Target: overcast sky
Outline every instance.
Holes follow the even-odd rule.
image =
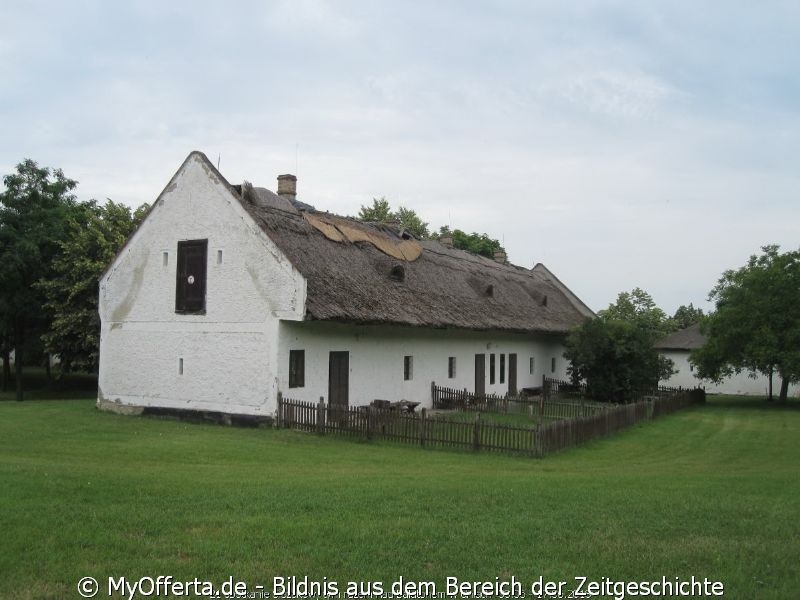
[[[278,173],[297,173],[299,198],[323,210],[353,215],[375,196],[415,209],[429,224],[485,232],[503,241],[512,262],[528,267],[542,261],[595,310],[606,307],[620,291],[642,286],[668,313],[689,302],[706,307],[706,295],[723,270],[740,266],[765,243],[798,248],[800,132],[800,2],[456,1],[116,2],[5,2],[0,5],[0,171],[7,175],[24,157],[60,169],[79,182],[78,198],[112,199],[134,205],[153,201],[190,151],[203,150],[232,184],[246,180],[274,190]]]

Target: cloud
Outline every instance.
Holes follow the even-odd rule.
[[[659,5],[619,1],[540,3],[387,3],[304,0],[295,2],[203,3],[39,3],[0,7],[0,73],[3,77],[0,164],[6,171],[28,156],[80,180],[79,195],[137,203],[153,200],[185,156],[193,149],[203,149],[233,183],[245,179],[271,187],[278,173],[299,170],[299,196],[321,208],[353,215],[376,195],[416,209],[434,226],[445,223],[503,238],[513,261],[528,266],[543,260],[594,308],[603,308],[621,291],[641,284],[669,309],[685,302],[700,303],[722,269],[739,265],[763,243],[797,244],[793,228],[798,182],[794,161],[800,150],[798,9],[786,3],[764,7],[732,2],[715,11],[682,1]]]
[[[334,4],[326,0],[281,0],[267,6],[264,23],[268,32],[279,35],[305,37],[312,35],[344,39],[350,38],[359,33],[361,28],[357,20],[334,8]]]
[[[663,103],[676,93],[668,84],[646,73],[627,73],[602,70],[594,72],[583,73],[557,84],[549,90],[545,90],[565,100],[577,108],[617,117],[632,118],[641,118],[652,116]]]

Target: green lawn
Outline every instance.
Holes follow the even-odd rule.
[[[0,401],[0,598],[77,598],[77,582],[83,576],[130,578],[161,575],[221,582],[230,578],[270,586],[273,576],[306,576],[318,580],[391,582],[399,578],[443,582],[446,576],[493,581],[495,577],[573,581],[574,576],[640,581],[692,576],[724,581],[727,598],[796,598],[800,587],[800,525],[800,412],[796,402],[785,409],[743,399],[711,398],[708,404],[643,425],[606,440],[542,460],[347,441],[281,430],[243,429],[98,413],[92,400]]]
[[[521,428],[529,428],[534,427],[542,420],[536,415],[521,414],[512,412],[507,413],[481,412],[480,417],[481,422]],[[444,420],[462,422],[475,423],[477,412],[454,410],[439,410],[432,413],[432,418],[440,418]],[[550,422],[550,419],[544,419],[544,422]]]

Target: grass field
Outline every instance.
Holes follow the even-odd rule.
[[[575,576],[634,581],[693,576],[723,581],[727,598],[796,598],[800,587],[800,526],[800,409],[769,407],[762,401],[711,397],[710,403],[640,426],[609,439],[542,460],[352,442],[281,430],[231,428],[100,413],[89,399],[0,401],[0,598],[77,598],[77,583],[83,576],[136,578],[169,574],[179,579],[239,580],[271,586],[273,576],[306,576],[343,582],[413,580],[443,583],[446,576],[493,581],[495,577],[573,582]]]

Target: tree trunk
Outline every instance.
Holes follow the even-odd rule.
[[[2,354],[2,359],[3,363],[2,370],[2,391],[5,392],[8,390],[8,386],[10,381],[11,374],[10,363],[10,350],[5,350]]]
[[[24,350],[24,319],[18,318],[15,324],[15,339],[14,343],[15,353],[15,365],[16,401],[23,401],[23,372]]]
[[[773,400],[773,379],[774,369],[770,368],[768,375],[769,392],[768,397],[768,401],[772,402]]]
[[[51,356],[49,353],[45,353],[45,363],[46,375],[48,382],[52,380],[51,371]]]
[[[789,382],[788,378],[782,376],[781,387],[780,391],[779,402],[783,403],[787,402]]]
[[[24,399],[23,394],[22,378],[23,376],[22,371],[23,367],[22,366],[23,354],[21,346],[15,346],[15,366],[16,400],[21,402]]]

